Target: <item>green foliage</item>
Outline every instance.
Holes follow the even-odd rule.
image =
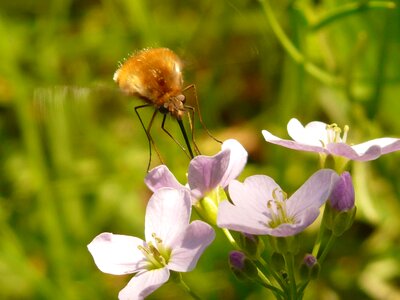
[[[141,101],[123,96],[112,81],[113,73],[122,59],[138,49],[157,46],[169,47],[179,54],[185,62],[185,84],[196,83],[204,122],[219,139],[237,138],[250,153],[250,160],[242,177],[252,174],[267,174],[294,191],[317,167],[317,157],[267,144],[262,140],[261,128],[284,136],[286,123],[293,116],[305,123],[315,120],[350,125],[349,141],[356,143],[383,136],[399,136],[400,128],[400,60],[400,1],[334,1],[330,0],[266,1],[235,0],[225,1],[146,1],[142,0],[96,1],[29,1],[15,0],[0,2],[0,279],[0,299],[113,299],[131,277],[105,275],[96,268],[86,246],[94,236],[103,231],[143,236],[144,210],[150,194],[143,182],[148,160],[148,141],[132,109]],[[400,277],[400,174],[398,170],[399,153],[395,153],[373,162],[353,165],[353,178],[355,183],[357,214],[354,226],[342,236],[324,262],[319,279],[311,284],[305,299],[394,299],[400,296],[398,281]],[[184,276],[191,288],[206,299],[270,299],[271,295],[251,283],[236,282],[227,265],[229,245],[221,234],[205,253],[195,271]],[[179,148],[159,129],[159,118],[152,131],[163,158],[182,183],[189,161]],[[170,283],[151,295],[150,299],[183,299],[188,296],[176,285]],[[205,154],[214,154],[220,147],[196,124],[198,145]],[[167,126],[172,135],[180,136],[175,122],[168,120]],[[302,253],[309,252],[310,242],[305,235]],[[149,121],[152,109],[142,117]],[[159,163],[153,154],[153,166]]]

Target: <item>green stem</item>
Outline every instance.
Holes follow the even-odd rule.
[[[271,285],[269,280],[261,270],[257,267],[258,277],[259,278],[258,282],[266,288],[271,290],[277,298],[277,299],[283,299],[285,295],[284,294],[280,289],[272,285]],[[278,297],[279,295],[279,298]]]
[[[322,219],[320,224],[320,228],[318,232],[316,240],[313,248],[312,255],[317,258],[319,250],[321,246],[322,240],[324,234],[325,228],[324,222],[326,218],[327,211],[325,205],[324,207],[324,211]]]
[[[343,78],[336,77],[325,71],[306,59],[302,53],[296,48],[288,37],[284,32],[282,28],[278,22],[273,12],[268,0],[260,0],[267,18],[271,26],[272,30],[284,48],[296,63],[302,65],[307,72],[322,82],[328,85],[339,86],[343,86],[344,82]]]
[[[191,290],[191,289],[184,281],[182,277],[181,273],[179,273],[179,282],[183,288],[192,298],[197,300],[201,300],[201,298]]]
[[[310,30],[315,31],[319,30],[324,27],[340,19],[350,15],[362,12],[369,9],[392,9],[396,8],[396,4],[391,1],[360,1],[358,2],[348,3],[337,8],[331,9],[326,15],[322,17],[317,21],[312,24],[309,28]]]
[[[294,270],[294,259],[293,255],[289,253],[283,256],[285,261],[285,262],[289,277],[290,289],[290,299],[295,300],[297,300],[297,295],[296,282]]]
[[[275,280],[285,292],[286,289],[286,285],[285,284],[280,277],[275,271],[272,266],[271,266],[261,257],[259,257],[257,261],[257,263],[260,263],[264,269],[268,271],[268,275],[272,276]]]
[[[225,228],[221,228],[223,232],[232,246],[237,250],[240,250],[240,247],[239,246],[232,235],[229,230]]]
[[[336,239],[336,236],[332,233],[321,255],[318,259],[318,262],[321,266],[329,251],[332,247]]]

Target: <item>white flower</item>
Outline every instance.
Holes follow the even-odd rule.
[[[200,256],[204,250],[213,240],[215,236],[214,230],[207,224],[201,221],[193,221],[190,225],[191,203],[189,191],[183,189],[161,188],[155,192],[149,201],[146,211],[145,226],[145,241],[136,237],[106,233],[99,234],[87,247],[92,255],[97,266],[102,272],[117,275],[136,273],[125,288],[119,292],[119,299],[142,299],[166,282],[170,275],[170,270],[178,272],[185,272],[190,271],[195,267]]]
[[[286,140],[275,136],[266,130],[263,130],[262,133],[266,141],[275,144],[288,148],[297,150],[321,153],[344,157],[350,160],[367,161],[376,159],[382,155],[392,152],[400,150],[400,139],[396,138],[387,138],[389,137],[374,139],[360,144],[352,145],[346,144],[348,128],[346,125],[342,134],[340,127],[335,124],[329,125],[322,122],[316,121],[311,122],[304,126],[296,119],[292,117],[287,126],[288,133],[294,140]]]

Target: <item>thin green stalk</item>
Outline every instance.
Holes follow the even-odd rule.
[[[256,261],[259,263],[263,266],[265,270],[268,270],[268,274],[274,278],[275,280],[285,292],[286,288],[286,286],[285,284],[279,276],[271,266],[261,257]]]
[[[394,25],[392,19],[387,11],[382,32],[379,43],[378,52],[378,56],[374,83],[375,81],[374,90],[372,96],[370,100],[370,104],[368,108],[368,115],[370,119],[374,119],[379,112],[379,108],[382,98],[383,89],[385,84],[385,73],[387,65],[387,61],[389,56],[389,43],[390,39],[391,29]]]
[[[182,277],[181,273],[179,273],[179,282],[183,288],[192,298],[197,300],[201,300],[201,299],[197,294],[193,292],[189,286],[185,283]]]
[[[260,0],[264,10],[266,16],[269,22],[274,33],[286,51],[292,58],[296,63],[302,65],[308,73],[322,82],[328,85],[339,86],[343,86],[344,82],[343,78],[336,77],[325,71],[306,59],[302,53],[296,48],[288,37],[284,32],[282,28],[278,22],[273,12],[268,0]]]
[[[259,268],[257,268],[258,274],[259,279],[260,277],[259,283],[265,287],[266,288],[270,289],[274,294],[277,299],[283,299],[285,298],[285,295],[281,290],[274,286],[269,283],[270,282],[266,276],[264,274]],[[279,295],[279,298],[278,297]]]
[[[222,228],[222,230],[228,240],[231,244],[236,250],[240,250],[240,247],[239,246],[228,229],[224,228]]]
[[[319,250],[321,246],[322,240],[325,230],[324,222],[326,218],[327,211],[325,205],[324,207],[324,211],[323,216],[321,221],[320,226],[314,246],[312,251],[312,255],[317,258]]]
[[[321,266],[328,253],[332,247],[336,239],[336,236],[332,233],[321,255],[318,259],[318,262]]]
[[[294,259],[293,255],[289,253],[289,254],[283,256],[285,261],[285,262],[289,277],[290,289],[290,299],[295,300],[297,300],[297,289],[295,276],[294,269]]]
[[[322,17],[317,21],[312,24],[309,28],[310,30],[315,31],[319,30],[324,27],[331,24],[340,19],[349,16],[353,14],[359,13],[369,9],[392,9],[396,8],[396,4],[392,1],[360,1],[358,2],[348,3],[339,7],[330,10]]]

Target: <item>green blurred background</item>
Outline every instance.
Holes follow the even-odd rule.
[[[304,123],[316,120],[350,126],[349,141],[355,143],[383,136],[400,136],[400,1],[341,1],[325,0],[271,1],[267,4],[252,0],[195,1],[93,0],[13,0],[0,3],[0,299],[114,299],[131,276],[113,276],[101,273],[95,266],[86,246],[96,234],[106,231],[143,237],[144,211],[150,194],[143,182],[148,160],[148,142],[133,109],[142,101],[122,95],[111,79],[119,61],[143,47],[169,47],[182,57],[185,64],[185,84],[196,83],[204,122],[218,139],[237,138],[249,152],[249,162],[241,178],[254,174],[270,174],[290,194],[319,167],[317,155],[295,152],[265,143],[261,135],[261,129],[267,129],[279,136],[287,137],[286,124],[294,116]],[[399,153],[393,153],[373,162],[350,165],[356,186],[358,213],[356,223],[337,243],[327,259],[319,279],[311,284],[306,299],[400,299],[400,190]],[[227,264],[228,242],[219,233],[216,240],[203,255],[196,270],[184,276],[188,284],[205,299],[272,299],[268,292],[249,282],[239,282],[231,275]],[[153,134],[166,163],[183,183],[189,161],[180,150],[159,128],[161,120],[157,119]],[[178,285],[169,283],[151,295],[149,299],[188,299]],[[198,144],[204,154],[213,155],[220,147],[196,123]],[[317,227],[311,227],[302,237],[302,254],[310,250]],[[166,124],[173,135],[179,137],[175,122],[170,121]],[[150,110],[142,117],[148,121]],[[159,163],[154,155],[153,166]]]

